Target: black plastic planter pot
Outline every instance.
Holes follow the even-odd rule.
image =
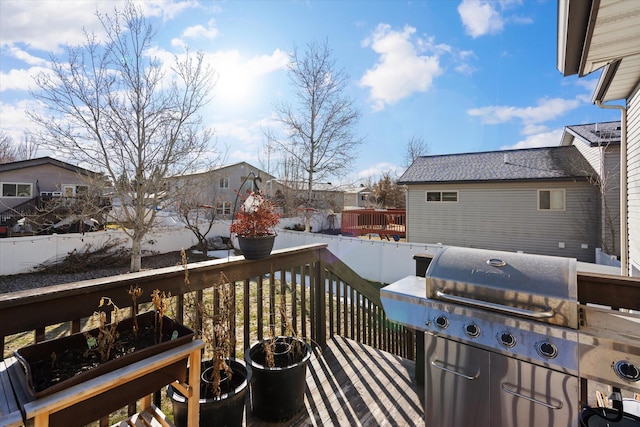
[[[271,253],[276,235],[269,235],[267,236],[245,237],[238,236],[238,244],[245,259],[250,260],[259,260],[268,258]]]
[[[302,340],[291,337],[276,337],[275,367],[271,368],[265,366],[265,354],[262,341],[258,341],[245,351],[245,360],[253,372],[253,379],[250,386],[251,406],[254,415],[266,421],[284,421],[290,419],[300,411],[304,405],[304,397],[306,385],[306,368],[311,355],[311,346]],[[292,345],[296,345],[295,340],[300,347],[300,352],[287,351]]]
[[[230,385],[226,388],[221,384],[223,393],[218,397],[205,397],[206,385],[201,380],[201,397],[199,401],[200,410],[199,427],[227,427],[242,426],[243,422],[246,392],[252,376],[252,370],[241,360],[232,359],[227,361],[233,372]],[[187,427],[188,408],[186,398],[174,388],[170,384],[167,388],[167,394],[172,402],[175,427]],[[211,367],[211,361],[204,361],[201,366],[202,372]]]

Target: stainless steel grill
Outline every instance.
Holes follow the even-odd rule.
[[[521,317],[541,322],[574,328],[578,328],[577,307],[577,284],[576,279],[577,263],[575,259],[491,251],[454,247],[447,247],[440,252],[431,263],[427,271],[427,298],[465,305]]]
[[[412,276],[381,289],[381,298],[388,317],[402,324],[425,332],[425,401],[426,423],[430,426],[576,426],[580,411],[580,378],[588,378],[623,388],[640,391],[640,330],[637,316],[611,310],[580,306],[577,297],[577,263],[575,259],[464,248],[444,247],[432,260],[424,278]],[[615,326],[608,318],[614,314],[618,316]],[[602,331],[606,324],[616,330]]]

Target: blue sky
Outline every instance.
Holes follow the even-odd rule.
[[[162,59],[183,51],[184,46],[205,52],[206,59],[218,74],[213,101],[202,113],[208,126],[214,128],[218,149],[227,152],[227,163],[245,161],[266,168],[263,129],[274,125],[273,104],[291,96],[286,69],[287,60],[295,45],[302,52],[309,41],[328,41],[338,68],[343,68],[350,77],[348,93],[363,116],[354,132],[364,140],[346,180],[355,183],[391,170],[400,175],[404,170],[403,155],[409,138],[420,137],[429,145],[429,155],[559,145],[563,126],[620,119],[618,112],[600,109],[589,102],[599,73],[583,78],[563,77],[556,68],[556,27],[557,5],[555,0],[489,1],[476,0],[384,1],[339,1],[321,0],[299,1],[171,1],[149,0],[139,3],[158,32],[153,54]],[[120,1],[92,1],[0,0],[0,128],[19,142],[25,130],[33,127],[23,112],[34,104],[27,89],[33,86],[32,76],[46,68],[51,54],[62,54],[64,44],[82,43],[82,27],[101,33],[94,11],[108,13],[124,4]]]

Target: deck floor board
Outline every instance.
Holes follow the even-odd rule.
[[[288,426],[294,427],[311,426],[424,426],[424,393],[422,388],[415,385],[413,378],[415,374],[415,366],[413,362],[340,336],[334,336],[320,355],[315,351],[307,372],[307,386],[304,409],[292,419],[286,422],[272,423],[263,422],[252,415],[248,404],[245,422],[246,427]]]

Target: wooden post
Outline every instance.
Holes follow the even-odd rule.
[[[320,260],[315,263],[314,280],[313,280],[316,288],[315,295],[315,313],[316,317],[315,321],[316,327],[316,337],[315,339],[318,345],[323,349],[326,345],[326,326],[327,322],[326,309],[326,297],[325,284],[324,263]]]

